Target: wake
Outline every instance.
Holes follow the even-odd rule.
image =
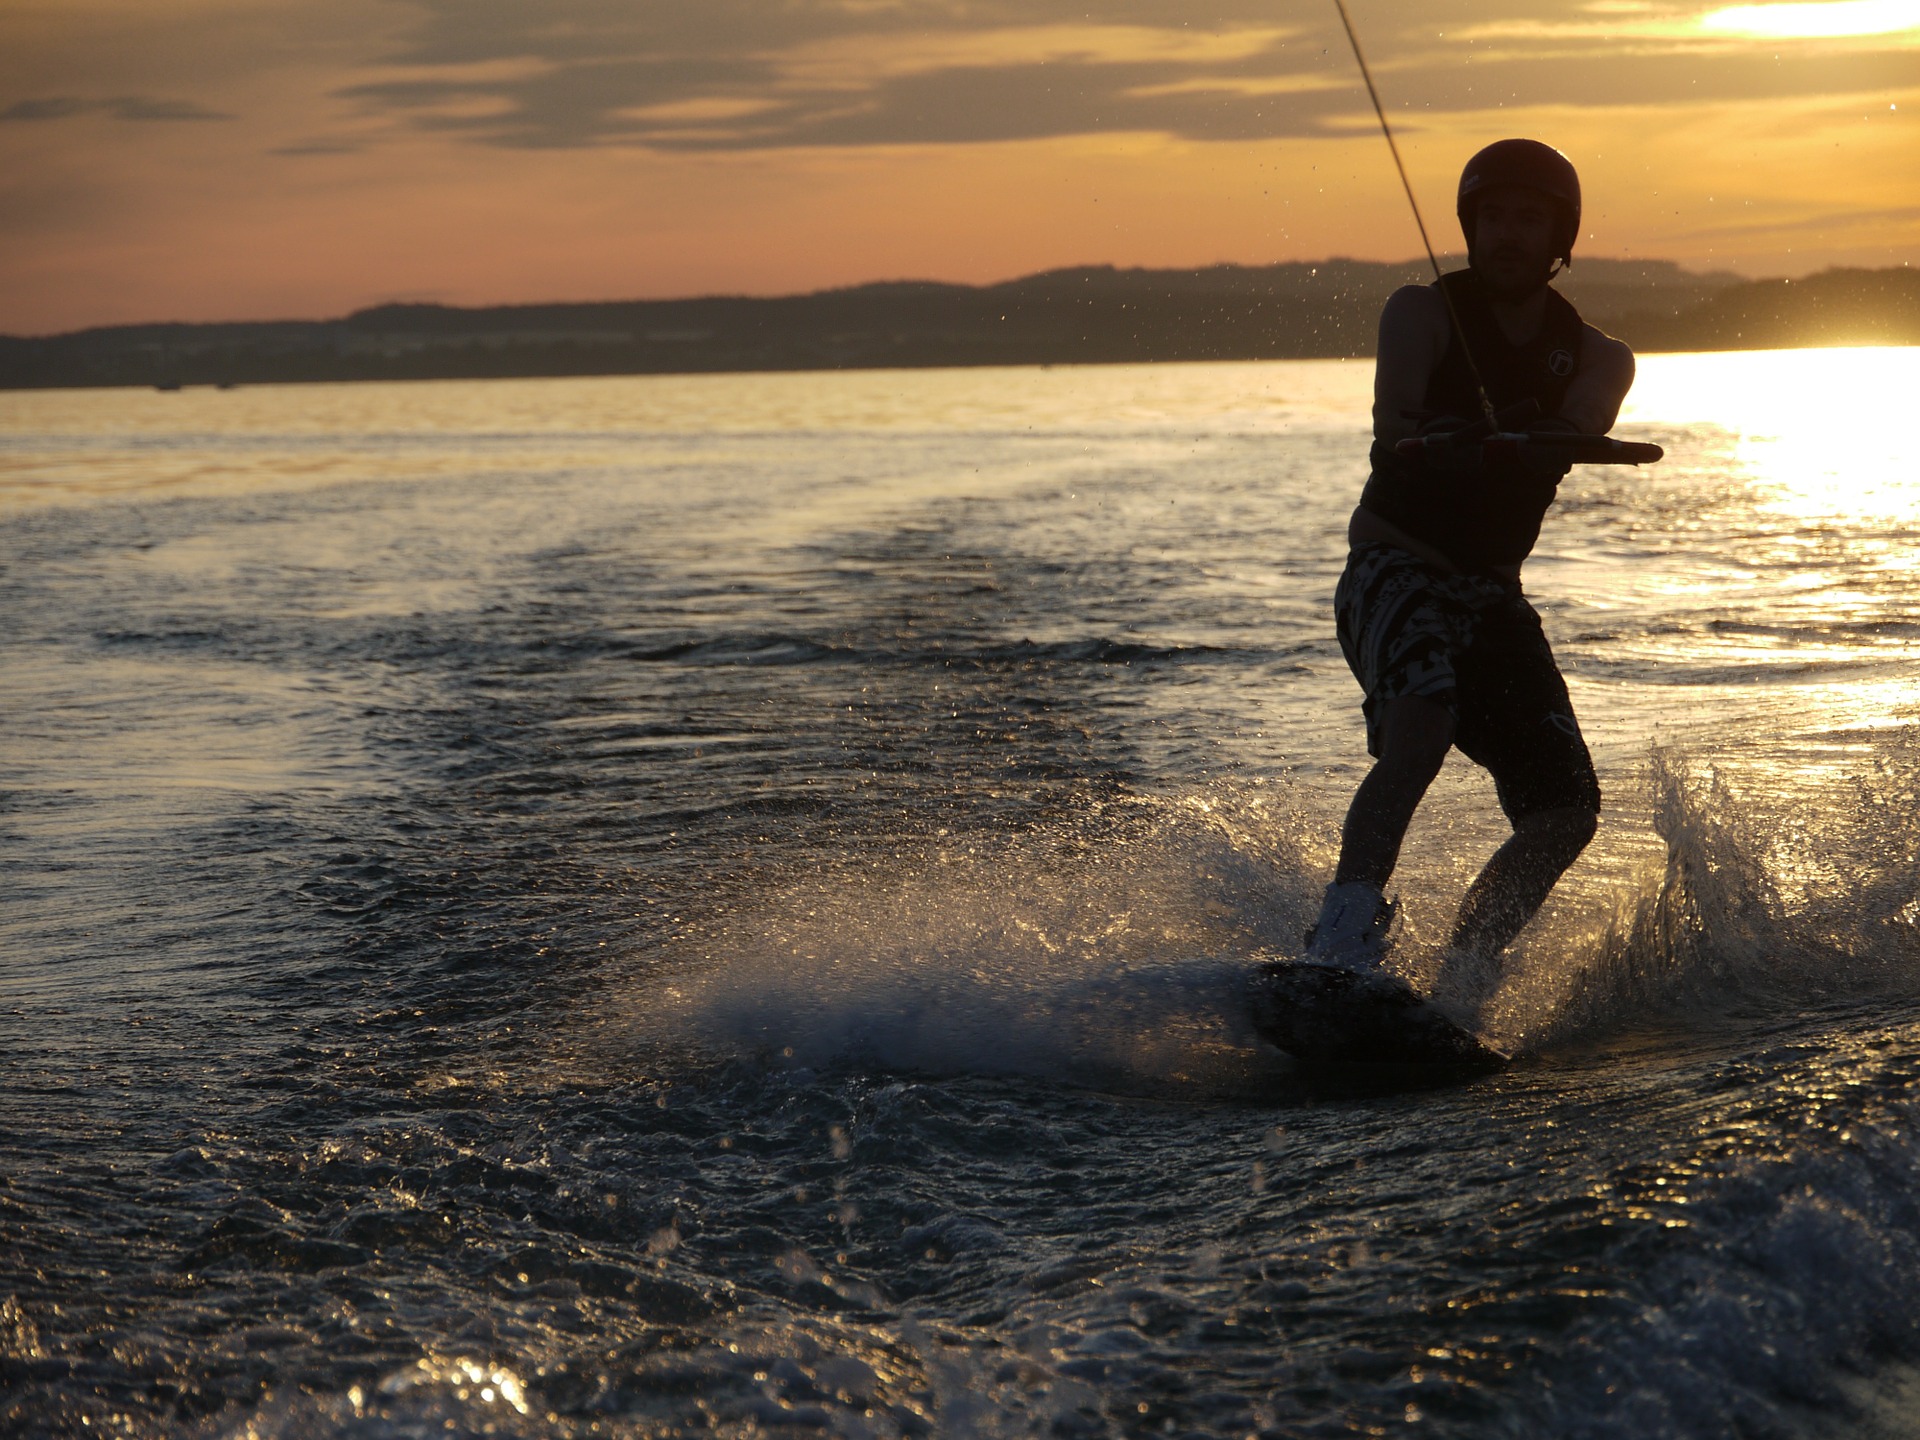
[[[1914,848],[1917,758],[1913,744],[1901,739],[1883,744],[1871,768],[1813,806],[1743,794],[1724,772],[1657,745],[1650,753],[1646,784],[1652,826],[1664,844],[1664,864],[1641,875],[1602,923],[1577,931],[1548,923],[1525,944],[1484,1018],[1494,1031],[1528,1050],[1597,1037],[1646,1021],[1703,1029],[1740,1026],[1838,1000],[1920,1000],[1920,864]]]
[[[1324,884],[1333,825],[1288,783],[1239,783],[1185,796],[1098,801],[1072,818],[1020,834],[904,839],[885,850],[819,856],[809,872],[762,885],[752,903],[699,920],[667,954],[653,954],[598,1031],[642,1052],[750,1056],[801,1069],[844,1064],[944,1075],[1027,1075],[1111,1090],[1265,1091],[1291,1065],[1254,1036],[1245,994],[1252,961],[1296,954]],[[1920,868],[1912,844],[1917,769],[1911,749],[1894,746],[1815,816],[1744,798],[1722,772],[1656,746],[1644,771],[1645,821],[1660,841],[1625,879],[1567,881],[1510,953],[1478,1016],[1489,1041],[1524,1055],[1649,1027],[1718,1033],[1844,998],[1920,1000]],[[1421,988],[1433,985],[1443,953],[1416,920],[1399,939],[1391,963]],[[1458,877],[1418,858],[1403,866],[1401,892],[1427,896],[1428,926],[1459,891]],[[1456,873],[1490,850],[1489,835],[1463,830],[1438,835]]]

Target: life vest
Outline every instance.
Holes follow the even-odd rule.
[[[1448,556],[1462,571],[1479,571],[1523,561],[1530,552],[1568,466],[1498,464],[1489,466],[1467,457],[1441,466],[1403,457],[1376,439],[1371,452],[1371,475],[1360,501],[1363,507]],[[1548,287],[1543,322],[1534,338],[1515,346],[1502,330],[1472,269],[1451,272],[1434,283],[1444,287],[1458,318],[1458,330],[1449,321],[1449,345],[1429,379],[1422,405],[1433,414],[1475,419],[1484,413],[1462,342],[1462,331],[1491,403],[1498,411],[1532,398],[1545,416],[1557,414],[1579,366],[1583,321],[1571,303]]]

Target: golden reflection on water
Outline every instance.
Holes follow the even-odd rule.
[[[132,389],[0,393],[0,508],[118,495],[222,495],[363,481],[439,479],[504,472],[527,475],[634,463],[634,445],[677,437],[965,434],[1164,438],[1177,433],[1260,435],[1351,432],[1363,456],[1372,365],[1355,360],[1257,362],[264,386],[162,393]],[[1904,397],[1920,392],[1920,348],[1865,348],[1646,356],[1621,421],[1633,433],[1685,430],[1697,458],[1717,478],[1751,480],[1756,503],[1805,522],[1840,516],[1903,520],[1920,514],[1915,442],[1904,424]]]
[[[1920,347],[1859,347],[1785,351],[1725,352],[1645,357],[1621,419],[1627,424],[1716,428],[1728,437],[1719,454],[1728,473],[1752,478],[1754,505],[1811,523],[1837,518],[1903,521],[1920,517],[1920,433],[1915,430],[1911,397],[1920,394]]]
[[[793,431],[1007,429],[1227,422],[1259,429],[1302,418],[1366,420],[1372,366],[1366,361],[1318,360],[588,377],[246,386],[227,391],[195,386],[173,394],[135,389],[0,392],[0,436],[31,431],[152,436],[204,434],[539,435],[622,432],[701,434]]]
[[[1043,436],[1152,441],[1177,433],[1273,434],[1334,429],[1363,433],[1369,420],[1371,364],[1333,360],[578,378],[254,386],[225,391],[200,386],[169,394],[134,388],[0,393],[0,509],[117,496],[222,496],[377,480],[414,481],[506,474],[523,477],[613,467],[637,470],[654,457],[637,448],[701,439],[706,464],[725,462],[714,444],[749,444],[800,437]],[[965,480],[949,470],[930,478],[952,486]],[[765,464],[758,452],[741,450],[742,463]]]

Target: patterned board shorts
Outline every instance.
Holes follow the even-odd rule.
[[[1447,706],[1456,719],[1455,747],[1492,773],[1503,809],[1512,820],[1548,809],[1581,808],[1598,812],[1601,798],[1595,769],[1540,621],[1518,586],[1488,577],[1445,574],[1397,546],[1365,542],[1353,548],[1335,592],[1336,628],[1343,653],[1364,691],[1369,753],[1379,756],[1379,720],[1387,704],[1406,695],[1424,696]]]

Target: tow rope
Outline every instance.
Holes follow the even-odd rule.
[[[1536,433],[1503,429],[1514,421],[1494,409],[1447,287],[1437,283],[1483,411],[1483,421],[1460,430],[1405,439],[1395,445],[1396,453],[1410,458],[1433,457],[1479,443],[1483,461],[1516,460],[1530,448],[1550,450],[1556,458],[1583,464],[1643,464],[1661,461],[1665,451],[1653,443],[1620,441],[1608,436],[1550,432]],[[1442,274],[1400,153],[1344,0],[1334,1],[1407,198],[1425,250],[1438,283]]]

